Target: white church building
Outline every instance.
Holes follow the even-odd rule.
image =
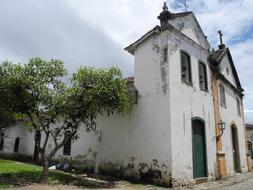
[[[103,116],[98,119],[97,131],[87,133],[84,127],[80,129],[80,139],[73,143],[69,142],[63,149],[58,152],[55,158],[67,158],[76,161],[90,171],[117,176],[132,180],[141,180],[165,186],[172,185],[176,186],[188,183],[193,183],[199,180],[209,180],[226,177],[238,173],[252,171],[251,161],[246,149],[246,143],[244,123],[243,101],[243,92],[229,48],[224,45],[221,38],[221,43],[216,51],[211,51],[209,43],[198,22],[193,12],[171,13],[165,3],[159,17],[160,25],[155,27],[129,46],[124,49],[134,56],[134,76],[126,79],[126,83],[130,93],[135,97],[131,112],[124,116],[115,115],[107,117]],[[0,142],[0,155],[4,154],[27,155],[33,156],[35,151],[35,132],[28,132],[25,128],[25,121],[19,121],[15,127],[7,128],[5,132],[9,136]]]

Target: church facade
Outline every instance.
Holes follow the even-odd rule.
[[[210,51],[210,46],[193,12],[171,13],[165,3],[159,17],[160,25],[155,27],[124,49],[134,56],[134,77],[126,78],[126,84],[131,94],[135,97],[131,111],[128,115],[122,116],[115,115],[108,117],[99,117],[97,131],[87,133],[84,128],[80,128],[80,139],[73,143],[69,142],[63,149],[58,152],[55,158],[67,158],[81,163],[90,170],[95,172],[117,176],[133,180],[142,180],[165,186],[171,185],[175,186],[195,182],[200,179],[207,180],[221,178],[243,172],[252,171],[251,160],[247,153],[244,123],[243,104],[243,91],[229,49],[222,42],[216,51]],[[9,136],[1,144],[0,151],[7,153],[34,155],[34,133],[25,131],[25,121],[19,121],[16,127],[9,128],[5,132]]]

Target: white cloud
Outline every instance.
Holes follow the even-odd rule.
[[[125,0],[104,0],[101,4],[96,1],[81,0],[79,1],[67,1],[70,7],[71,7],[79,13],[80,17],[99,28],[103,28],[117,42],[126,46],[133,41],[148,31],[153,27],[159,23],[156,18],[161,11],[163,0]]]
[[[252,84],[253,78],[253,66],[252,62],[253,58],[253,37],[247,40],[247,41],[231,45],[230,50],[231,48],[231,53],[234,59],[235,64],[243,87],[245,90],[244,95],[245,93],[244,102],[245,111],[247,111],[247,119],[252,118],[253,120],[253,112],[249,112],[249,110],[253,110],[253,82]]]
[[[224,41],[228,43],[232,40],[240,39],[252,26],[253,18],[252,14],[253,10],[253,4],[251,0],[239,0],[241,1],[233,0],[193,0],[189,2],[190,10],[194,11],[201,26],[206,33],[207,36],[212,45],[218,44],[218,38],[217,31],[222,30],[224,34]]]

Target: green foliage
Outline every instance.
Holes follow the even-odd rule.
[[[13,64],[10,62],[5,62],[0,65],[0,97],[5,106],[9,108],[12,113],[15,113],[27,115],[31,120],[35,129],[42,129],[44,123],[51,119],[50,112],[54,112],[53,107],[55,100],[62,89],[64,89],[64,84],[62,81],[62,77],[66,76],[66,72],[63,62],[59,60],[54,60],[46,61],[39,58],[35,58],[30,60],[28,64]]]
[[[129,101],[124,81],[122,80],[122,76],[120,70],[115,67],[108,69],[97,69],[90,67],[82,67],[75,73],[71,79],[73,86],[69,89],[68,104],[67,108],[72,107],[73,109],[66,110],[66,112],[72,119],[79,118],[85,123],[88,129],[92,129],[96,126],[95,124],[95,120],[98,114],[102,115],[105,113],[108,115],[115,113],[123,114],[129,111]]]
[[[0,100],[0,106],[1,104],[0,111],[0,129],[3,128],[5,128],[15,124],[15,116],[9,109],[9,108],[4,106],[4,102],[3,104]]]
[[[106,113],[108,115],[115,113],[119,114],[123,114],[129,111],[129,101],[125,85],[120,70],[115,67],[107,69],[97,69],[90,67],[82,67],[72,76],[71,81],[72,85],[66,86],[62,79],[68,75],[61,60],[53,60],[47,61],[40,58],[35,58],[30,60],[27,64],[16,64],[6,61],[0,65],[0,99],[6,111],[15,115],[20,118],[27,117],[31,120],[27,125],[29,129],[40,133],[44,133],[44,140],[39,148],[41,154],[44,161],[53,157],[58,150],[66,143],[68,139],[77,140],[79,136],[78,130],[82,123],[86,126],[87,130],[96,130],[96,119],[98,115]],[[49,137],[54,140],[55,147],[53,147],[51,152],[47,154],[45,151]]]

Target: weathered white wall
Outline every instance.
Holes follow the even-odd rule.
[[[138,105],[134,107],[128,119],[113,118],[102,120],[104,131],[102,128],[102,142],[99,151],[101,160],[124,160],[125,163],[130,162],[140,163],[141,162],[151,163],[152,159],[158,160],[158,163],[165,162],[168,172],[172,173],[172,177],[176,179],[191,179],[193,174],[192,167],[192,152],[191,119],[194,117],[199,117],[205,120],[208,169],[208,174],[210,177],[215,175],[216,169],[216,148],[213,107],[212,96],[210,86],[210,71],[207,62],[208,51],[203,49],[192,41],[186,39],[183,35],[177,34],[172,31],[166,31],[161,34],[153,36],[141,44],[135,52],[135,85],[138,90],[140,96],[138,101]],[[187,51],[191,55],[193,83],[193,86],[185,85],[181,80],[180,49]],[[200,91],[198,77],[198,63],[199,59],[207,65],[208,83],[208,92]],[[168,61],[164,62],[163,52],[164,48],[168,48]],[[123,153],[119,154],[120,150]]]
[[[233,76],[233,74],[231,66],[229,63],[229,60],[227,54],[222,60],[219,66],[220,71],[229,81],[230,82],[236,87],[237,85]]]
[[[169,52],[169,61],[170,69],[169,73],[170,93],[171,115],[171,124],[172,158],[172,176],[178,180],[191,179],[193,178],[192,156],[192,125],[191,127],[192,118],[199,117],[205,121],[206,141],[208,172],[208,176],[211,177],[215,175],[216,165],[216,147],[214,121],[213,101],[212,100],[210,72],[207,61],[208,51],[202,48],[191,41],[187,40],[182,36],[174,34],[168,31],[170,38],[168,47],[177,47]],[[186,51],[190,56],[191,61],[192,85],[188,85],[181,80],[181,69],[180,50]],[[201,91],[199,87],[198,60],[206,64],[208,84],[208,92]]]
[[[118,116],[106,117],[101,117],[98,123],[102,132],[102,139],[99,148],[99,156],[100,162],[119,162],[126,166],[130,163],[134,165],[135,170],[146,170],[149,168],[142,168],[142,164],[154,169],[157,168],[165,174],[169,175],[171,172],[171,147],[170,142],[171,138],[170,131],[169,96],[168,79],[163,75],[167,66],[160,60],[163,60],[162,55],[163,49],[166,44],[162,43],[164,36],[155,35],[140,45],[135,52],[135,86],[139,92],[138,104],[133,106],[131,113],[123,117]]]
[[[76,141],[72,142],[71,147],[71,154],[70,156],[64,155],[64,157],[74,159],[81,160],[79,161],[88,160],[94,160],[97,154],[97,149],[99,141],[99,133],[100,132],[96,131],[87,132],[85,127],[86,126],[82,125],[79,130],[79,139]],[[56,158],[60,156],[63,156],[63,148],[61,148],[56,154]],[[48,146],[55,146],[51,138],[51,140]]]
[[[226,158],[227,168],[228,175],[233,175],[234,173],[233,153],[232,152],[232,136],[231,127],[233,123],[236,127],[237,127],[240,157],[240,162],[242,171],[245,172],[247,171],[246,148],[245,141],[244,124],[242,116],[239,116],[237,110],[237,106],[236,99],[239,96],[235,94],[232,89],[227,86],[224,83],[223,85],[225,89],[226,101],[226,108],[220,107],[222,121],[226,122],[226,128],[222,137],[223,150],[225,153]],[[220,80],[218,84],[222,83]],[[242,114],[242,109],[241,112]]]
[[[86,131],[84,126],[81,126],[79,132],[80,136],[79,140],[72,143],[71,151],[71,155],[69,156],[63,156],[63,148],[62,148],[56,153],[55,158],[62,157],[63,157],[80,160],[95,160],[97,153],[99,133],[98,131],[94,132],[88,132]],[[27,129],[26,125],[27,121],[17,121],[15,127],[11,127],[7,129],[5,133],[6,137],[4,141],[4,147],[3,152],[12,153],[14,152],[14,148],[15,138],[18,137],[20,138],[20,142],[19,149],[18,153],[22,154],[31,155],[33,156],[34,152],[34,132],[29,132]],[[52,150],[54,146],[53,140],[50,138],[48,143],[47,150],[48,151]],[[41,144],[44,143],[44,135],[42,131]]]
[[[169,20],[169,23],[184,34],[200,45],[206,49],[209,49],[210,47],[210,46],[205,38],[204,34],[201,31],[201,29],[195,19],[195,17],[192,12],[190,15],[184,16],[173,18]]]
[[[20,139],[19,149],[18,153],[26,154],[29,155],[33,155],[34,147],[34,134],[30,132],[27,131],[25,121],[17,121],[16,126],[14,127],[7,128],[5,132],[4,147],[3,152],[14,153],[14,148],[15,140],[18,136]]]

